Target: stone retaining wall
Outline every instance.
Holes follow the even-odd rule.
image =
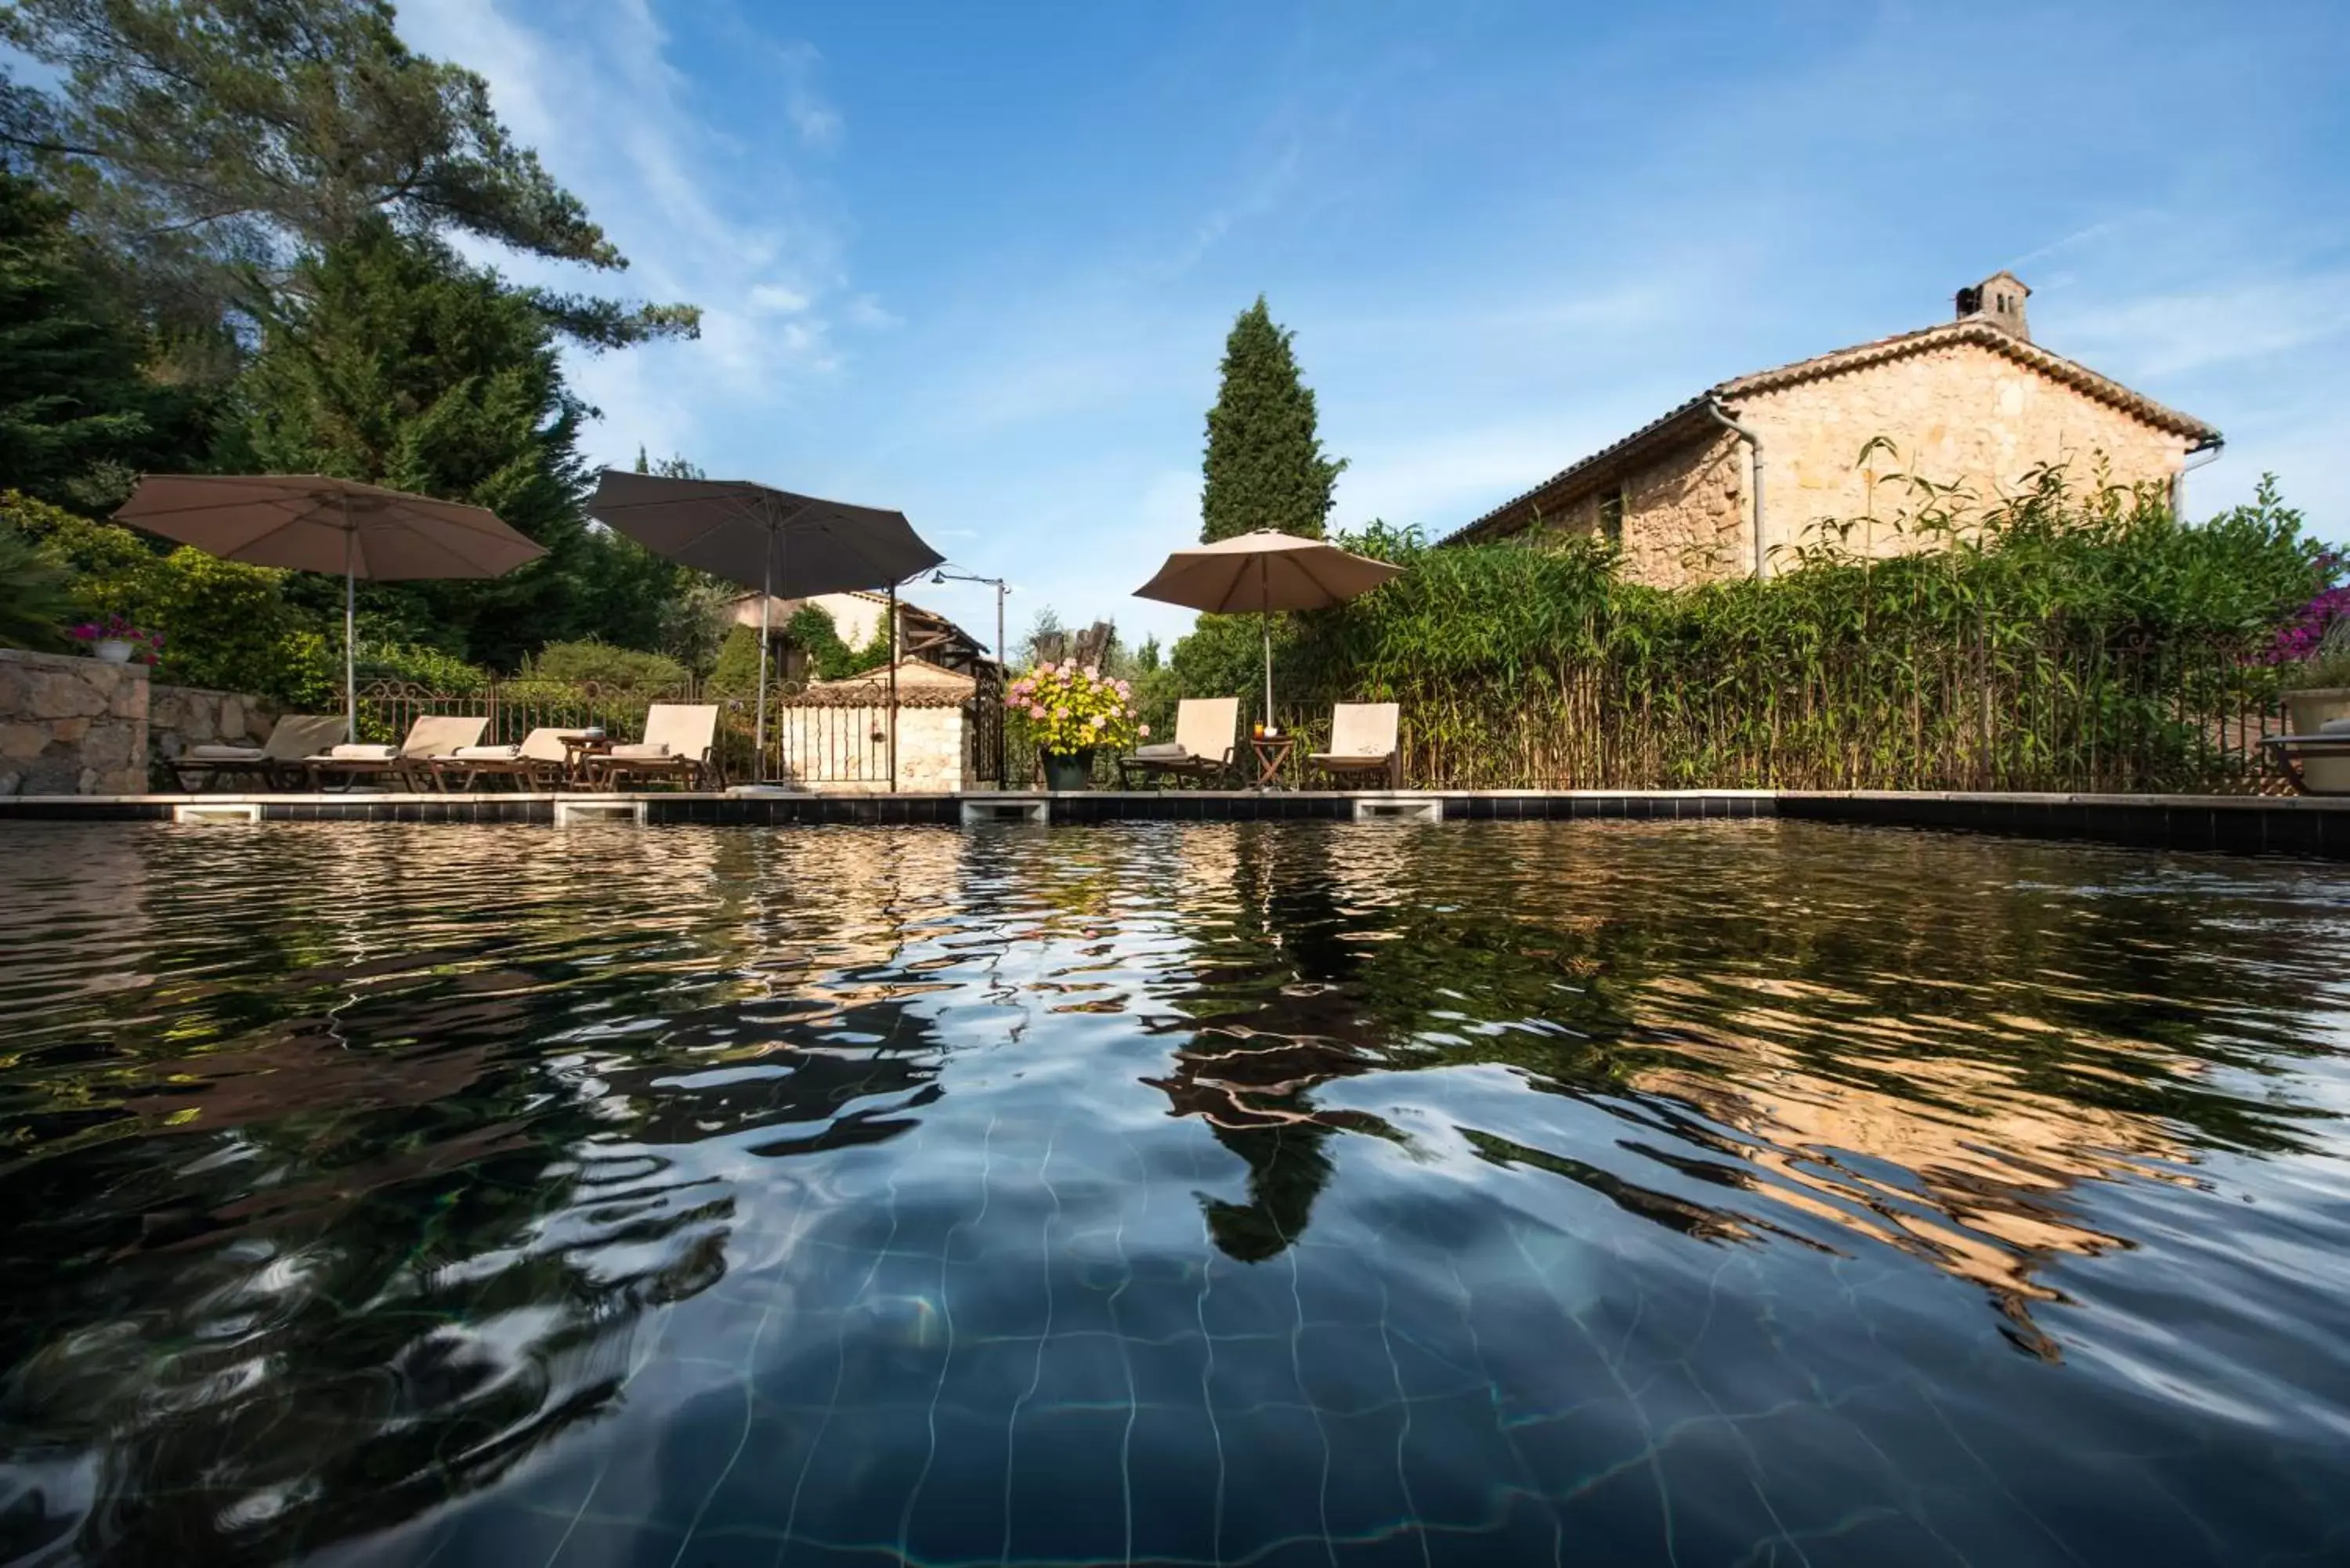
[[[157,684],[151,688],[148,720],[149,743],[153,757],[167,761],[180,757],[192,746],[209,744],[259,744],[266,739],[277,716],[276,706],[264,699],[241,693]]]
[[[90,658],[0,649],[0,794],[120,794],[143,793],[148,787],[149,680],[144,666],[108,664]]]

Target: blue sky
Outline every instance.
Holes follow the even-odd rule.
[[[900,508],[961,566],[1013,579],[1014,633],[1047,603],[1069,620],[1110,614],[1129,635],[1180,632],[1189,616],[1127,597],[1167,550],[1195,540],[1202,422],[1230,319],[1262,290],[1296,339],[1330,450],[1349,459],[1334,519],[1451,527],[1721,378],[1944,318],[1953,289],[2007,265],[2030,282],[2035,337],[2225,431],[2226,454],[2192,481],[2191,513],[2235,503],[2270,469],[2328,538],[2350,535],[2350,5],[2114,5],[1387,4],[770,4],[761,0],[400,0],[401,30],[419,48],[482,71],[508,122],[582,198],[634,264],[619,290],[705,307],[702,340],[577,360],[576,380],[605,415],[588,439],[598,460],[679,452],[714,472]],[[923,587],[918,596],[987,634],[985,590]],[[507,259],[516,275],[583,281]]]

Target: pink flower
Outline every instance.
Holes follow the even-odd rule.
[[[1149,725],[1144,723],[1138,726],[1138,734],[1139,738],[1148,739],[1152,732]]]
[[[1082,672],[1087,680],[1099,680],[1099,672],[1097,667],[1089,665],[1084,668]]]

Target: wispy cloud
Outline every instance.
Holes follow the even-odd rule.
[[[835,324],[872,325],[879,303],[850,289],[843,227],[774,147],[746,144],[705,114],[691,80],[674,60],[672,36],[648,0],[585,0],[579,16],[537,14],[515,0],[402,0],[401,31],[422,52],[463,62],[489,79],[494,106],[525,144],[534,145],[633,264],[625,277],[581,277],[580,269],[509,254],[476,253],[509,273],[529,279],[695,303],[704,310],[701,341],[570,358],[572,381],[604,417],[588,437],[594,456],[610,462],[631,457],[639,442],[661,451],[695,451],[705,401],[679,395],[681,381],[721,394],[736,406],[785,400],[841,365]],[[808,45],[780,45],[785,115],[802,150],[825,151],[840,142],[844,122],[817,89],[822,57]]]
[[[2164,378],[2289,353],[2350,334],[2350,271],[2287,277],[2252,278],[2214,288],[2137,296],[2072,314],[2064,322],[2066,350],[2117,373]]]

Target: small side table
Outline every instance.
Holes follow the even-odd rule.
[[[1296,742],[1294,736],[1285,734],[1274,737],[1252,736],[1250,742],[1259,771],[1253,787],[1263,790],[1279,787],[1279,775],[1295,751]]]
[[[566,783],[573,787],[585,788],[588,783],[588,762],[591,756],[608,752],[611,744],[608,736],[590,736],[578,732],[569,732],[561,737],[566,752],[564,773]]]

